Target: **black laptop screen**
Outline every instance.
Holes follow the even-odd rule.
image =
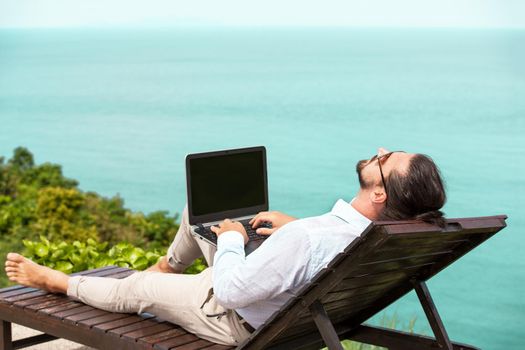
[[[249,152],[228,154],[218,156],[216,155],[194,158],[188,161],[191,191],[191,206],[192,216],[199,216],[251,207],[259,207],[266,204],[266,165],[263,151],[258,150]]]

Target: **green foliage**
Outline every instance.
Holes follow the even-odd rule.
[[[124,207],[124,200],[117,195],[111,198],[106,198],[92,192],[84,192],[79,189],[77,181],[65,177],[59,165],[47,163],[35,165],[31,151],[19,146],[14,151],[12,158],[5,162],[3,157],[0,158],[0,240],[7,236],[16,236],[20,239],[37,239],[41,234],[51,240],[60,239],[65,241],[95,239],[115,244],[120,241],[127,241],[148,248],[160,248],[168,246],[178,229],[177,215],[171,215],[166,211],[157,211],[146,215],[140,212],[134,212]]]
[[[74,241],[72,243],[60,242],[51,242],[42,235],[39,241],[22,240],[25,247],[23,255],[38,263],[61,271],[65,273],[71,273],[111,265],[130,268],[138,270],[143,270],[156,263],[163,254],[157,250],[146,251],[129,243],[121,242],[109,248],[107,242],[99,243],[90,238],[86,242]]]
[[[166,251],[157,249],[145,250],[126,242],[121,242],[110,247],[107,242],[99,243],[89,237],[85,243],[77,240],[71,243],[67,243],[63,241],[57,241],[53,242],[42,236],[37,241],[23,240],[22,242],[25,248],[22,254],[35,262],[63,272],[68,274],[81,271],[112,265],[129,268],[137,270],[143,270],[158,262],[160,258],[166,254]],[[206,265],[202,259],[197,259],[194,264],[188,267],[185,272],[187,274],[195,274],[200,272],[206,268]]]
[[[140,212],[134,212],[125,208],[123,199],[117,195],[108,199],[93,192],[84,192],[79,189],[77,181],[64,176],[60,165],[48,163],[36,165],[32,154],[27,148],[19,147],[14,150],[12,157],[6,161],[4,157],[0,157],[0,261],[4,261],[6,253],[10,251],[20,251],[24,248],[22,240],[37,241],[41,235],[53,242],[63,242],[72,245],[74,241],[85,242],[92,240],[96,242],[106,242],[110,245],[116,245],[120,242],[125,241],[146,251],[160,251],[167,248],[178,229],[177,215],[171,215],[166,211],[157,211],[146,215]],[[6,285],[7,281],[3,272],[0,276],[0,286]],[[199,263],[194,266],[198,270]],[[69,265],[60,265],[65,268]]]
[[[32,153],[24,147],[18,147],[13,151],[13,156],[8,162],[8,164],[21,171],[28,170],[34,166],[34,161]]]
[[[186,274],[196,274],[201,272],[208,267],[204,259],[200,258],[198,259],[196,259],[192,265],[188,266],[186,270],[183,272]]]

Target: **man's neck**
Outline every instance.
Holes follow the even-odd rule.
[[[351,203],[351,206],[364,216],[371,220],[377,220],[378,214],[375,208],[371,204],[369,200],[369,196],[364,191],[360,190]]]

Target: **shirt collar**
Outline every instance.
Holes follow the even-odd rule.
[[[358,224],[362,226],[363,231],[372,221],[360,213],[349,203],[341,199],[339,199],[335,204],[331,210],[331,214],[336,216],[348,223]]]

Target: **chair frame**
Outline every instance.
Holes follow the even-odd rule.
[[[325,345],[330,349],[343,350],[339,339],[344,338],[394,349],[477,349],[476,347],[451,341],[425,282],[506,226],[506,215],[488,217],[449,219],[443,228],[421,222],[407,221],[376,222],[371,225],[308,284],[250,336],[236,349],[318,349]],[[233,349],[233,347],[215,344],[198,338],[179,327],[147,314],[139,315],[112,313],[92,308],[65,296],[20,286],[14,286],[0,290],[0,350],[17,349],[63,337],[96,348],[112,350],[116,349]],[[364,324],[365,321],[413,289],[416,293],[434,334],[435,338]],[[83,272],[78,274],[123,278],[134,272],[128,268],[107,267]],[[11,335],[11,322],[39,330],[45,333],[13,342]],[[370,298],[350,298],[348,287],[352,286],[350,292],[358,292]],[[358,301],[359,305],[350,303]]]

